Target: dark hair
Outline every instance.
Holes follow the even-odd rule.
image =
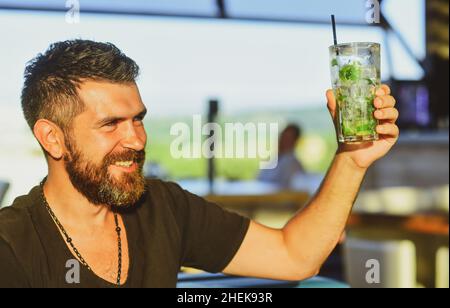
[[[287,130],[292,130],[294,132],[295,138],[295,139],[299,139],[302,135],[302,131],[299,125],[293,123],[289,123],[284,130],[284,132],[289,131]]]
[[[115,83],[133,83],[139,74],[139,66],[111,43],[103,43],[86,40],[69,40],[52,44],[44,54],[39,54],[27,64],[24,75],[25,80],[21,98],[22,109],[26,120],[32,130],[37,120],[43,118],[50,120],[59,126],[63,131],[67,131],[71,126],[73,118],[84,110],[84,104],[78,95],[77,90],[83,81],[88,80],[108,81]]]

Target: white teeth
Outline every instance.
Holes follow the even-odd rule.
[[[120,162],[116,162],[115,165],[119,166],[128,167],[132,165],[133,163],[133,161],[118,161]]]

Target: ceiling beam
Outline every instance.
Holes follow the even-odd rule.
[[[127,11],[121,10],[116,10],[109,8],[101,9],[85,9],[81,8],[80,13],[95,14],[121,15],[134,16],[162,17],[173,18],[200,19],[222,19],[226,18],[228,20],[256,22],[271,23],[305,24],[324,25],[329,25],[329,20],[304,19],[290,18],[283,19],[281,18],[259,17],[249,16],[241,16],[237,17],[229,15],[226,11],[225,3],[223,3],[223,9],[219,9],[218,14],[214,15],[192,14],[173,13],[153,11],[141,11],[131,10]],[[65,13],[68,9],[63,8],[32,6],[31,5],[25,6],[0,4],[0,10],[28,11],[47,12],[58,12]],[[363,22],[359,22],[340,20],[339,24],[343,26],[367,26],[367,23]],[[217,0],[221,2],[225,2],[222,0]]]

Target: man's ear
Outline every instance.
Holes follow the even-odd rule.
[[[39,119],[35,124],[33,130],[35,136],[38,140],[41,145],[50,156],[57,160],[62,158],[65,150],[64,141],[64,135],[61,129],[54,123],[48,120],[44,119]]]

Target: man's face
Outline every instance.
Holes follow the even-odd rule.
[[[147,110],[141,100],[137,86],[133,84],[116,84],[105,82],[86,81],[82,84],[79,95],[86,107],[84,111],[74,118],[70,133],[65,135],[67,152],[64,156],[65,167],[75,188],[94,204],[105,204],[118,207],[133,205],[143,195],[145,183],[142,171],[145,157],[146,134],[142,120]]]

